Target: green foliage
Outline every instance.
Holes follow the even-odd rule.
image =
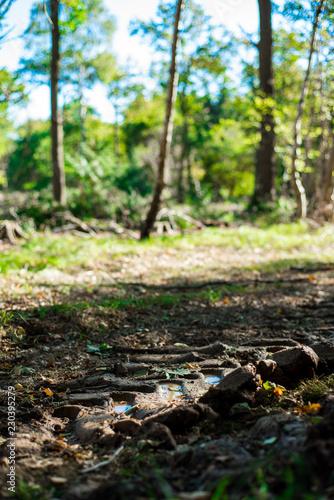
[[[230,119],[222,120],[211,128],[208,135],[207,147],[201,151],[203,170],[202,182],[211,185],[214,192],[225,198],[231,196],[239,197],[252,194],[254,182],[253,167],[254,163],[253,140],[244,130],[240,122]]]
[[[48,185],[51,178],[50,155],[50,144],[51,140],[49,132],[49,126],[45,122],[39,121],[34,122],[28,122],[21,132],[21,137],[15,141],[15,146],[9,159],[7,173],[8,184],[11,189],[32,190],[40,190]]]
[[[67,91],[72,90],[74,96],[82,95],[82,88],[88,88],[99,79],[97,69],[98,62],[101,55],[110,45],[115,28],[114,18],[109,14],[101,0],[88,0],[76,2],[71,0],[60,3],[61,54],[61,61],[60,82],[63,87],[67,87]],[[38,1],[32,7],[30,24],[26,32],[25,40],[26,57],[20,61],[20,72],[28,78],[41,83],[48,83],[50,68],[50,32],[51,28],[48,17],[45,15],[44,2]],[[114,59],[110,54],[109,61]]]

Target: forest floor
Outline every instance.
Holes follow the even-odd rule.
[[[288,224],[263,229],[253,226],[208,229],[181,237],[159,237],[143,244],[109,235],[97,236],[40,234],[17,247],[1,244],[0,309],[1,358],[0,407],[0,444],[1,494],[2,498],[35,499],[217,500],[222,499],[334,499],[334,342],[327,338],[334,334],[334,226],[311,228],[304,224]],[[15,495],[7,490],[14,479]],[[15,456],[15,469],[10,469],[10,460]],[[15,430],[10,416],[15,413]]]

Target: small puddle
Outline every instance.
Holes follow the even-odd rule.
[[[114,408],[115,412],[119,415],[130,409],[132,406],[125,401],[124,402],[120,402],[114,406]]]
[[[205,379],[206,383],[210,385],[216,385],[221,381],[220,377],[216,376],[206,376]]]
[[[159,385],[161,389],[163,395],[167,400],[169,402],[182,399],[183,398],[183,394],[181,385],[174,383],[160,383]]]
[[[217,373],[206,373],[208,374],[204,374],[204,376],[205,380],[208,385],[216,385],[221,382],[221,381],[223,377],[218,375]]]

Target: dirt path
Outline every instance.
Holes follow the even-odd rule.
[[[185,250],[151,251],[116,256],[110,264],[99,263],[75,273],[50,269],[32,273],[28,270],[1,279],[1,437],[2,496],[9,497],[6,475],[10,470],[8,423],[8,386],[11,397],[15,394],[15,499],[178,499],[182,500],[274,498],[334,498],[331,473],[334,465],[334,445],[333,413],[332,341],[322,344],[334,331],[334,267],[323,264],[317,268],[285,267],[280,272],[238,271],[238,262],[263,263],[269,256],[263,251],[235,254],[212,246]],[[293,350],[295,358],[288,367],[287,360]],[[315,346],[311,354],[302,346]]]

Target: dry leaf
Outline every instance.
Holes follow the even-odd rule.
[[[282,396],[284,391],[282,388],[277,386],[273,391],[273,395],[274,394],[277,396]]]

